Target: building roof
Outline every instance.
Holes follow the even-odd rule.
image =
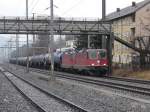
[[[108,14],[106,17],[107,20],[112,20],[122,17],[135,13],[135,12],[149,3],[150,3],[150,0],[145,0],[143,1],[135,4],[137,5],[133,6],[132,5],[122,9],[120,9],[120,11],[116,12],[118,11]]]

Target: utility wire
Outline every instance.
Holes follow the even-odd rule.
[[[71,6],[73,7],[71,7],[62,13],[63,16],[67,14],[69,12],[76,7],[82,2],[85,0],[80,0],[75,4]]]
[[[32,0],[32,1],[29,6],[30,7],[34,5],[32,4],[34,4],[36,0]]]
[[[38,2],[36,2],[31,10],[32,13],[33,11],[36,7],[39,2],[39,0],[36,1]]]

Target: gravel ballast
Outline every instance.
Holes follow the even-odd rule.
[[[35,88],[25,82],[14,76],[12,76],[14,75],[8,72],[3,73],[10,79],[8,80],[10,80],[27,96],[34,102],[39,106],[46,112],[76,112],[79,110],[74,109],[67,105],[66,105],[58,100],[59,99],[55,100],[57,99],[51,97],[47,95]]]
[[[16,89],[7,79],[0,71],[0,112],[38,112],[38,110],[28,101],[19,93]]]
[[[88,87],[87,85],[79,84],[76,82],[66,80],[58,79],[54,82],[50,82],[43,80],[42,80],[38,77],[41,77],[41,74],[33,72],[31,72],[28,74],[25,73],[24,70],[20,70],[22,69],[16,71],[12,71],[19,76],[24,78],[28,80],[34,84],[37,85],[42,88],[46,91],[53,92],[53,93],[58,95],[63,98],[75,103],[93,112],[148,112],[150,109],[150,103],[143,100],[140,101],[134,100],[130,98],[122,97],[121,95],[113,94],[113,91],[111,94],[111,91],[107,92],[108,91],[102,91],[101,89],[97,89],[90,87],[92,86]],[[44,75],[43,77],[45,77]]]

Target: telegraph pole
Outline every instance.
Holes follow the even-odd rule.
[[[10,58],[12,58],[12,43],[13,45],[12,41],[11,43],[12,39],[11,37],[10,44]]]
[[[106,0],[102,0],[102,20],[105,20],[106,14]]]
[[[29,70],[29,41],[28,43],[29,39],[28,34],[27,35],[27,62],[26,71],[28,74]],[[28,21],[28,0],[26,0],[26,18]]]
[[[35,41],[35,34],[33,34],[33,49],[32,47],[33,51],[33,54],[31,55],[35,56],[35,51],[34,47]],[[33,14],[33,20],[34,22],[35,13],[31,13]],[[32,29],[34,27],[32,23]]]
[[[10,52],[10,42],[8,40],[8,50],[7,48],[8,54],[8,60],[10,60],[11,57],[9,56],[11,55]],[[4,50],[4,57],[6,57],[5,54],[5,47]],[[9,67],[9,62],[8,63],[8,69]]]
[[[90,35],[88,35],[88,49],[91,48],[90,43]]]
[[[102,0],[102,20],[105,21],[106,15],[106,0]],[[101,46],[104,50],[106,47],[106,36],[104,35],[102,35],[102,46]]]
[[[107,52],[108,56],[109,64],[109,69],[108,74],[111,75],[112,71],[112,44],[113,38],[112,40],[113,36],[111,32],[111,27],[110,29],[110,35],[111,36],[107,37],[107,40],[105,35],[102,35],[102,48],[106,48],[108,53]],[[106,17],[106,0],[102,0],[102,20],[105,21]]]
[[[6,57],[7,57],[6,53],[6,49],[7,45],[5,45],[6,47],[4,49],[4,56],[5,58],[4,59],[6,63]]]
[[[49,44],[49,48],[50,58],[48,59],[51,59],[51,69],[50,76],[51,74],[50,80],[53,80],[51,81],[55,80],[54,71],[54,55],[53,50],[54,52],[53,47],[54,38],[53,29],[53,0],[50,0],[50,25],[49,23],[50,27],[50,31]]]
[[[18,66],[18,62],[19,50],[19,40],[18,42],[19,38],[18,34],[16,34],[16,63]],[[16,68],[17,70],[17,65]]]

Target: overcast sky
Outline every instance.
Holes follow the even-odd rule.
[[[59,8],[55,8],[54,12],[55,14],[56,15],[66,17],[101,17],[101,0],[54,0],[54,4]],[[26,0],[0,0],[0,16],[24,16],[25,14],[25,4]],[[28,0],[29,2],[29,14],[31,15],[33,12],[39,14],[49,14],[49,10],[45,10],[48,6],[49,8],[49,1],[51,0]],[[116,8],[120,7],[121,8],[131,5],[131,4],[133,0],[105,0],[107,1],[107,13],[108,13],[112,12],[116,10]],[[141,0],[134,0],[136,2],[143,1]]]
[[[101,1],[103,0],[54,0],[54,3],[57,8],[54,8],[54,14],[61,17],[81,17],[83,18],[88,17],[97,18],[101,18]],[[26,0],[0,0],[0,16],[25,16],[25,10]],[[32,13],[36,13],[36,15],[41,15],[48,14],[49,16],[49,10],[45,10],[49,5],[50,0],[28,0],[29,2],[29,14],[31,17]],[[133,0],[106,0],[107,2],[107,14],[111,12],[116,11],[116,8],[122,8],[131,5],[131,4]],[[2,46],[4,45],[4,41],[8,41],[8,38],[5,37],[11,37],[8,35],[0,35],[1,41],[0,46]],[[134,0],[135,2],[139,2],[143,0]]]

